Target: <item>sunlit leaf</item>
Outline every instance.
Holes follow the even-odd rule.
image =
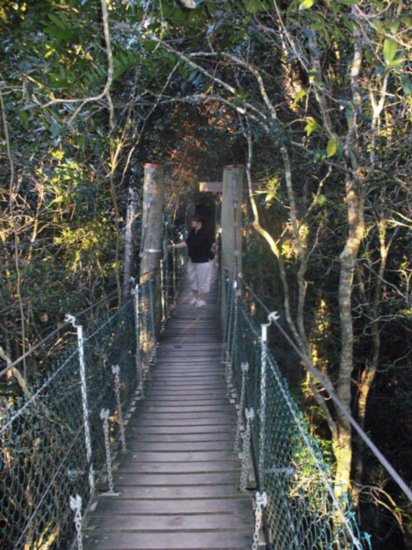
[[[310,136],[313,132],[318,131],[320,127],[317,121],[312,117],[310,116],[306,118],[306,124],[304,129],[307,135]]]
[[[397,52],[397,48],[398,48],[397,44],[394,40],[390,38],[386,38],[384,41],[383,46],[383,54],[385,62],[388,64],[393,61],[394,58]]]
[[[307,89],[300,89],[296,94],[293,100],[295,104],[296,103],[299,102],[301,99],[307,95],[308,91]]]
[[[390,69],[397,67],[401,65],[405,62],[405,58],[399,58],[395,59],[388,64],[386,68],[387,70]]]
[[[300,3],[299,8],[299,10],[303,10],[311,8],[314,5],[315,1],[316,0],[304,0]]]
[[[337,151],[337,140],[334,138],[332,138],[328,140],[326,152],[327,150],[327,158],[329,158],[335,155]]]

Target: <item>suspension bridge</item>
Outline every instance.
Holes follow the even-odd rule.
[[[105,303],[106,311],[90,321],[91,308],[75,316],[69,315],[55,336],[66,337],[73,343],[51,360],[38,347],[42,376],[25,381],[22,397],[10,397],[8,410],[2,410],[0,429],[0,494],[1,508],[0,527],[1,549],[25,549],[213,549],[370,549],[369,535],[361,533],[348,502],[335,497],[333,476],[292,397],[268,343],[268,328],[279,320],[272,312],[262,324],[255,312],[262,309],[258,298],[240,275],[238,204],[233,186],[235,169],[230,168],[226,183],[232,189],[230,226],[225,233],[233,253],[222,250],[222,270],[204,308],[189,306],[182,256],[150,240],[156,236],[148,227],[156,178],[151,177],[145,208],[143,252],[148,258],[139,284],[133,284],[129,296],[116,306]],[[11,375],[20,359],[1,372]],[[149,264],[158,256],[158,264]]]

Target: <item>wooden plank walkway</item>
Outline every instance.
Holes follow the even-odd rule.
[[[223,369],[221,363],[221,335],[219,327],[217,297],[214,291],[209,298],[207,307],[197,308],[187,305],[188,297],[184,292],[165,329],[160,342],[158,357],[145,397],[128,423],[127,434],[128,454],[120,457],[114,480],[115,490],[121,494],[117,497],[103,496],[98,497],[95,511],[89,514],[84,532],[84,550],[119,550],[250,549],[252,545],[253,517],[251,498],[239,491],[240,461],[233,451],[236,417],[234,407],[228,403]]]

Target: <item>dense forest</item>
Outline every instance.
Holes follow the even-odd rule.
[[[267,305],[278,311],[301,353],[309,359],[409,485],[412,477],[412,159],[412,10],[409,0],[3,0],[0,5],[0,167],[0,295],[1,369],[23,354],[60,323],[67,311],[78,311],[112,293],[121,300],[125,279],[137,272],[140,210],[134,223],[134,261],[125,271],[124,240],[130,196],[141,202],[143,162],[162,162],[166,168],[169,216],[184,219],[184,210],[199,201],[198,180],[219,181],[225,163],[245,164],[249,191],[245,206],[244,276]],[[372,534],[374,549],[412,549],[412,509],[407,500],[327,398],[322,384],[281,347],[278,359],[334,472],[338,496],[349,492],[363,529]],[[31,376],[22,363],[20,376]]]

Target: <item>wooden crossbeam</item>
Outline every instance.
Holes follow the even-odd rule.
[[[223,182],[200,182],[199,185],[199,191],[202,192],[222,193],[223,191]]]
[[[200,192],[223,193],[223,182],[200,182],[199,185],[199,190]],[[257,182],[252,182],[252,189],[255,190],[259,188],[259,183]],[[247,185],[245,181],[244,186],[244,191],[247,192]]]

